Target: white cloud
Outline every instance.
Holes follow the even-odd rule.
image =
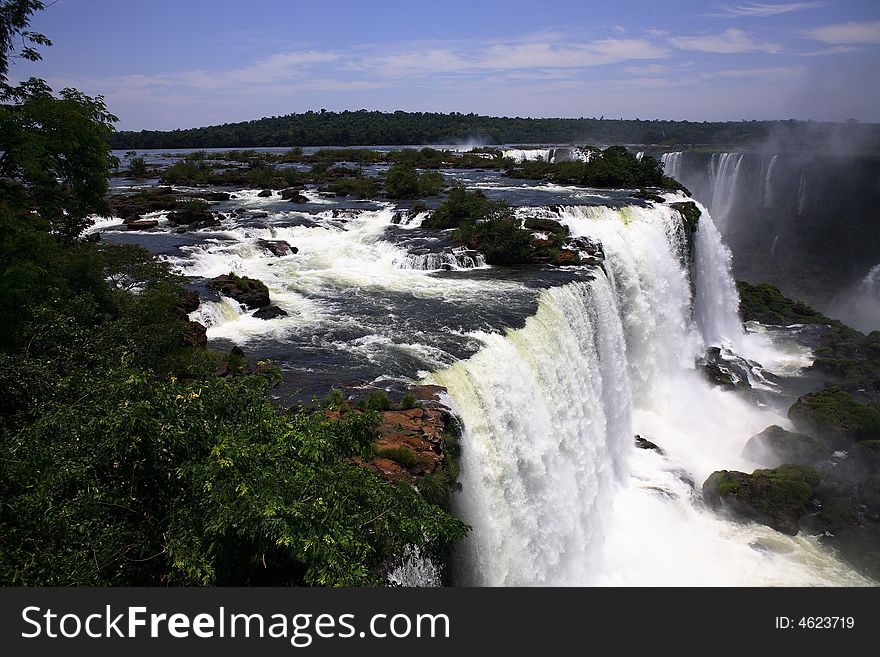
[[[872,22],[851,22],[829,25],[813,29],[806,32],[806,36],[831,45],[867,45],[880,44],[880,21]]]
[[[761,18],[766,17],[823,6],[823,2],[803,2],[799,3],[776,4],[758,3],[747,3],[742,5],[730,6],[726,6],[719,13],[709,14],[707,16],[729,18],[752,17]]]
[[[719,34],[696,36],[673,37],[669,40],[675,47],[685,50],[693,50],[705,52],[725,54],[733,54],[762,51],[769,53],[778,53],[783,48],[778,44],[759,41],[742,30],[731,28]]]
[[[703,73],[699,76],[704,79],[722,78],[735,79],[754,79],[768,81],[779,81],[790,80],[803,77],[807,71],[806,67],[800,66],[785,67],[756,68],[746,69],[729,69]]]

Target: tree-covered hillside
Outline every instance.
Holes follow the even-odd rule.
[[[116,132],[109,139],[114,149],[246,147],[450,144],[474,142],[499,144],[506,143],[652,144],[671,146],[700,144],[705,145],[758,144],[773,138],[781,147],[794,150],[810,148],[816,140],[845,137],[866,149],[880,149],[880,126],[873,124],[822,124],[798,121],[699,122],[578,118],[518,118],[481,116],[477,114],[405,112],[386,113],[366,110],[335,112],[321,110],[238,123],[171,131]]]

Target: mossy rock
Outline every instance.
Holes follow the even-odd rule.
[[[529,230],[545,232],[553,234],[559,233],[567,236],[570,232],[568,227],[555,220],[551,219],[534,217],[528,217],[524,223],[524,227]]]
[[[783,533],[794,535],[799,531],[801,517],[805,514],[812,495],[812,486],[819,484],[819,477],[814,469],[804,466],[786,464],[774,469],[756,470],[751,474],[735,471],[716,471],[703,483],[703,497],[709,508],[723,509],[736,517],[761,523]]]
[[[744,457],[761,464],[773,467],[786,463],[793,463],[814,464],[822,460],[829,455],[830,450],[818,440],[805,434],[788,431],[777,425],[772,425],[761,432],[751,437],[745,446],[742,453]]]
[[[681,202],[671,203],[670,206],[679,212],[682,217],[684,227],[687,234],[692,234],[696,231],[701,214],[699,207],[691,200],[686,202]]]
[[[880,473],[872,475],[863,481],[858,487],[858,500],[872,511],[876,513],[880,513]]]
[[[852,498],[847,496],[832,498],[822,505],[819,516],[826,529],[831,532],[836,532],[845,527],[854,525],[858,523],[858,515],[853,504]]]
[[[755,285],[740,280],[736,282],[740,300],[740,313],[744,321],[756,321],[768,325],[817,324],[829,324],[834,322],[802,302],[795,301],[783,295],[777,287],[767,283],[763,283]]]
[[[858,403],[846,392],[835,387],[814,393],[809,393],[799,398],[789,409],[788,416],[799,429],[817,434],[839,443],[880,439],[880,411],[871,406]]]

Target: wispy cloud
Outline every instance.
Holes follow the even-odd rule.
[[[416,49],[373,58],[366,58],[350,63],[352,68],[380,75],[393,77],[442,73],[464,73],[497,70],[530,69],[583,68],[636,60],[665,58],[669,52],[667,48],[644,39],[604,39],[586,43],[506,42],[475,48],[466,47],[424,50]]]
[[[719,34],[695,36],[687,36],[671,37],[670,42],[679,49],[724,54],[734,54],[752,52],[778,53],[783,49],[779,44],[761,41],[756,39],[742,30],[731,28]]]
[[[807,36],[830,45],[869,45],[880,44],[880,21],[872,22],[851,22],[829,25],[813,29],[806,32]]]
[[[808,9],[822,7],[825,3],[821,2],[802,2],[800,3],[774,4],[762,3],[747,3],[742,5],[728,6],[723,7],[719,12],[706,15],[712,17],[735,18],[750,17],[757,18],[761,18],[783,14]]]
[[[803,77],[807,72],[806,67],[800,66],[784,67],[755,68],[745,69],[728,69],[702,73],[700,76],[703,79],[748,79],[768,81],[780,81],[791,80]]]

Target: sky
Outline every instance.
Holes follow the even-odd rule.
[[[855,120],[880,122],[880,0],[829,0],[793,2],[522,0],[493,1],[467,0],[172,0],[47,0],[47,9],[34,15],[30,27],[54,41],[39,63],[16,60],[10,78],[42,77],[56,90],[71,86],[91,95],[103,95],[110,110],[120,118],[117,129],[176,129],[256,119],[310,110],[453,111],[499,116],[636,118],[705,121],[767,119]]]

